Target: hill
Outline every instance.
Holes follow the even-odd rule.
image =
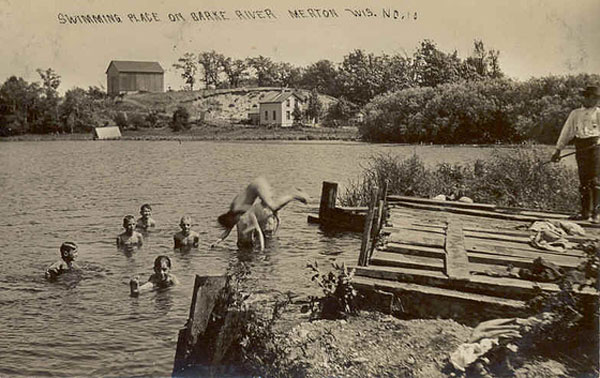
[[[157,112],[163,116],[170,117],[177,107],[182,106],[188,110],[192,121],[204,121],[211,124],[230,123],[238,123],[248,118],[248,112],[252,110],[258,110],[260,100],[268,96],[281,92],[285,88],[273,87],[260,87],[256,88],[246,88],[224,89],[192,91],[175,91],[160,93],[134,93],[115,98],[114,110],[119,111],[146,114],[151,111]],[[319,94],[319,98],[325,110],[338,100],[334,97]],[[311,91],[300,89],[295,91],[308,98]]]

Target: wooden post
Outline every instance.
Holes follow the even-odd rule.
[[[189,363],[193,362],[193,356],[190,355],[197,347],[198,342],[201,337],[207,330],[213,311],[219,300],[222,300],[223,290],[227,285],[228,280],[228,276],[200,276],[196,275],[194,286],[192,299],[188,321],[185,327],[179,331],[177,348],[174,363],[173,375],[178,375]]]
[[[338,183],[328,182],[324,181],[322,185],[322,191],[320,203],[319,213],[319,217],[321,221],[326,218],[328,213],[336,207],[336,202]]]
[[[383,225],[385,213],[386,200],[387,190],[387,182],[385,182],[382,188],[378,192],[377,199],[378,197],[377,214],[374,218],[373,222],[374,222],[371,240],[372,240],[369,250],[367,261],[370,261],[377,243],[381,229]]]
[[[378,189],[376,188],[372,193],[368,211],[365,220],[362,239],[360,252],[359,257],[358,266],[368,266],[369,253],[371,241],[371,230],[372,228],[376,205],[378,197]]]

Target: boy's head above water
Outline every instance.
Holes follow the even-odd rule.
[[[61,257],[64,261],[68,262],[73,261],[77,258],[78,252],[78,246],[73,242],[65,242],[60,246]]]
[[[152,213],[152,209],[150,204],[144,204],[141,206],[140,213],[143,218],[148,218],[150,217]]]
[[[131,229],[132,232],[135,229],[136,223],[135,217],[132,215],[128,215],[123,218],[123,227],[128,231]]]
[[[183,216],[180,221],[180,226],[183,232],[188,234],[191,229],[192,222],[192,218],[191,217],[186,215],[187,216]]]
[[[171,267],[171,261],[169,257],[165,255],[161,255],[156,258],[154,262],[154,272],[162,282],[168,279],[169,274]]]

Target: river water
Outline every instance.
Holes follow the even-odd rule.
[[[223,274],[230,264],[242,261],[249,266],[254,289],[258,292],[289,291],[302,295],[318,293],[305,266],[308,261],[316,261],[327,269],[329,261],[355,263],[360,245],[359,235],[348,233],[325,233],[316,226],[307,224],[306,217],[318,207],[322,181],[337,181],[341,186],[358,177],[369,156],[380,152],[408,156],[416,152],[427,163],[467,161],[488,156],[491,150],[485,148],[375,145],[357,143],[283,142],[276,143],[145,141],[48,141],[0,143],[0,248],[3,259],[0,271],[0,376],[97,376],[170,375],[178,332],[187,319],[195,275]],[[221,234],[215,218],[227,209],[229,201],[256,175],[264,175],[278,194],[298,186],[312,196],[309,206],[293,203],[281,211],[282,224],[276,239],[270,242],[264,252],[239,252],[235,245],[235,231],[228,240],[212,250],[207,247]],[[139,216],[139,207],[146,202],[151,204],[157,229],[146,237],[144,247],[129,257],[115,248],[115,237],[122,232],[122,218],[128,214]],[[161,254],[169,255],[173,262],[173,272],[182,284],[167,291],[146,293],[137,298],[129,297],[129,279],[138,274],[144,282],[151,273],[154,258]],[[83,268],[81,274],[64,277],[55,282],[46,282],[42,274],[48,265],[59,259],[59,245],[68,239],[79,244],[78,264]],[[201,241],[199,249],[185,254],[172,251],[172,236],[178,229],[179,219],[184,213],[192,216],[194,230],[200,233]]]

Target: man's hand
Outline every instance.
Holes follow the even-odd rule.
[[[553,154],[551,158],[551,162],[555,163],[559,162],[561,158],[560,153],[561,151],[557,149]]]

